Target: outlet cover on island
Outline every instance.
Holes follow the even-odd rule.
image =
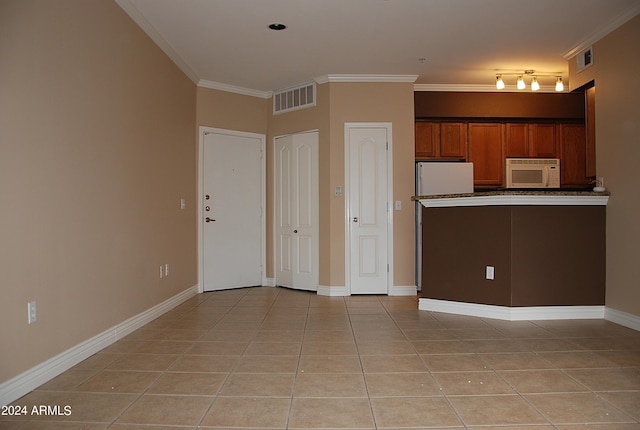
[[[494,266],[486,266],[486,279],[489,280],[494,280],[495,274],[495,270]]]

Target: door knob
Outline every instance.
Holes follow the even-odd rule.
[[[297,233],[298,231],[297,230],[293,230],[293,233]]]
[[[205,222],[209,223],[210,222],[214,222],[217,220],[213,219],[212,219],[208,217],[206,217],[205,220]]]
[[[358,217],[353,217],[353,222],[357,223],[358,221]]]

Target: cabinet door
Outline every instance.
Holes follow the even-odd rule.
[[[497,123],[470,123],[468,127],[469,151],[469,161],[473,162],[474,176],[474,185],[481,186],[503,186],[504,170],[505,161],[503,140],[502,125]]]
[[[506,148],[506,157],[519,157],[523,158],[529,156],[528,124],[522,123],[507,123],[505,133],[506,140],[505,144]]]
[[[438,153],[440,137],[440,124],[432,122],[415,122],[415,158],[433,158],[438,157]]]
[[[592,178],[587,176],[587,155],[586,134],[585,127],[580,124],[560,124],[560,135],[561,145],[560,143],[561,153],[560,157],[561,161],[560,167],[561,173],[561,185],[589,185]]]
[[[465,123],[452,123],[444,122],[440,124],[440,157],[445,158],[467,158],[467,147],[466,140],[467,135]]]
[[[558,153],[557,149],[556,132],[556,124],[529,124],[529,132],[530,156],[540,158],[556,158]]]

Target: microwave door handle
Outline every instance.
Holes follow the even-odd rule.
[[[542,177],[543,187],[547,187],[548,185],[548,181],[549,171],[548,166],[544,166],[542,171],[543,175]]]

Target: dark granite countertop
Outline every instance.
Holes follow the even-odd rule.
[[[557,189],[555,190],[506,190],[484,191],[480,191],[472,193],[436,195],[418,196],[414,196],[411,198],[413,201],[430,199],[457,198],[489,197],[506,196],[521,196],[534,197],[539,196],[543,197],[554,196],[570,196],[585,197],[592,196],[597,197],[610,196],[610,191],[600,192],[595,192],[591,190],[567,190]]]

